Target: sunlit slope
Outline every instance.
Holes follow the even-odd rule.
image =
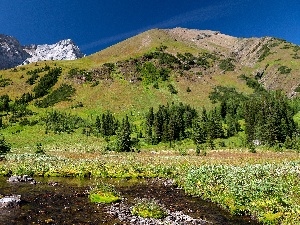
[[[64,83],[71,85],[76,89],[75,95],[71,96],[71,101],[65,101],[58,103],[53,107],[63,110],[70,110],[80,102],[83,106],[71,110],[82,114],[110,110],[117,113],[143,112],[151,106],[157,107],[158,105],[173,102],[182,102],[190,104],[197,108],[211,106],[208,96],[213,87],[220,85],[234,87],[241,92],[251,93],[252,89],[247,86],[245,81],[240,78],[241,73],[256,79],[268,89],[282,89],[290,96],[296,96],[299,90],[300,80],[299,66],[300,62],[300,47],[276,38],[237,38],[211,31],[200,31],[177,28],[169,30],[154,29],[130,38],[92,55],[73,61],[52,61],[40,62],[7,70],[0,71],[1,79],[9,83],[0,87],[0,96],[6,94],[13,100],[19,97],[24,93],[31,93],[36,84],[30,85],[26,82],[28,78],[27,72],[47,65],[51,67],[62,67],[62,73],[52,90]],[[188,53],[196,57],[207,54],[216,58],[210,60],[210,66],[206,68],[199,66],[192,65],[190,69],[181,69],[175,66],[171,67],[169,80],[165,82],[159,82],[158,88],[151,85],[145,85],[143,81],[133,82],[130,76],[136,72],[134,63],[146,64],[145,55],[158,51],[163,46],[162,51],[182,61],[178,56],[178,52],[183,55]],[[92,73],[94,77],[91,81],[70,78],[69,74],[71,69],[76,69]],[[98,79],[95,71],[103,71],[103,64],[111,63],[114,67],[109,79]],[[225,70],[221,65],[226,59],[235,66],[231,69]],[[171,93],[168,88],[171,84],[178,93]],[[39,73],[41,78],[46,72]],[[150,61],[156,65],[156,61]],[[44,110],[36,108],[37,111]]]

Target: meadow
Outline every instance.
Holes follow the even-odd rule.
[[[4,160],[0,161],[0,175],[7,176],[14,174],[26,174],[34,176],[40,176],[53,177],[57,176],[64,177],[127,178],[163,178],[175,180],[177,185],[185,190],[187,194],[200,197],[216,203],[229,211],[227,212],[237,215],[250,215],[264,224],[296,224],[300,223],[299,216],[300,186],[299,182],[300,170],[300,154],[294,151],[277,152],[268,150],[258,149],[256,153],[252,153],[247,149],[224,149],[208,151],[204,157],[196,154],[195,149],[189,148],[183,154],[182,147],[169,148],[166,144],[159,149],[143,149],[138,153],[124,153],[108,152],[96,145],[90,145],[73,145],[65,146],[53,145],[43,146],[43,153],[35,153],[36,149],[13,148],[11,152],[5,156]]]

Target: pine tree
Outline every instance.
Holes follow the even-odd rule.
[[[196,146],[196,150],[197,154],[199,154],[201,149],[201,145],[203,145],[207,140],[207,134],[205,121],[202,120],[204,119],[199,119],[201,120],[197,120],[193,123],[193,127],[192,134],[193,140]]]
[[[152,106],[149,110],[148,114],[146,116],[146,123],[145,132],[146,140],[149,144],[153,144],[153,132],[152,132],[154,120],[154,111]]]
[[[1,135],[0,136],[0,156],[4,155],[10,151],[11,149],[11,148],[10,144],[6,142],[5,138]]]
[[[97,116],[96,119],[95,125],[97,133],[97,137],[99,133],[100,135],[101,131],[101,120],[99,116]]]
[[[132,150],[132,146],[131,135],[131,126],[129,122],[128,116],[126,115],[125,119],[122,120],[122,123],[117,133],[117,148],[116,150],[120,152],[128,152]]]

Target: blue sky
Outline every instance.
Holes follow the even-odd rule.
[[[79,0],[0,0],[0,33],[16,37],[23,44],[51,44],[63,39],[72,38],[85,54],[90,54],[144,31],[154,28],[168,28],[179,27],[216,30],[222,33],[238,37],[256,37],[271,36],[281,38],[296,44],[300,45],[300,0],[218,0],[150,0]]]

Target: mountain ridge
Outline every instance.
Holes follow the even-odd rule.
[[[236,67],[231,73],[238,75],[246,74],[252,77],[257,77],[259,82],[268,90],[283,89],[289,97],[298,95],[295,91],[300,84],[298,75],[299,69],[298,65],[300,48],[299,46],[281,39],[272,37],[266,37],[238,38],[223,34],[217,31],[201,30],[182,28],[174,28],[170,29],[152,29],[127,39],[101,51],[91,55],[88,57],[92,63],[91,67],[94,68],[107,62],[115,63],[122,60],[139,57],[148,52],[153,51],[161,45],[167,46],[166,52],[175,56],[179,53],[183,54],[187,52],[196,55],[202,52],[207,52],[216,54],[222,58],[231,60]],[[210,76],[225,73],[217,65],[209,71],[202,71]],[[285,71],[281,70],[284,68],[288,69]]]

